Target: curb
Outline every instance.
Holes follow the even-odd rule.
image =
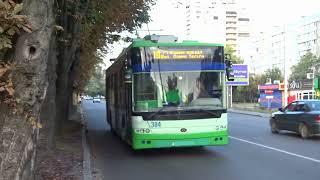
[[[271,117],[271,114],[265,113],[254,112],[246,111],[232,109],[228,109],[228,112],[240,114],[255,116],[268,118]]]
[[[82,138],[83,156],[83,180],[92,180],[91,160],[90,155],[90,150],[88,146],[86,134],[87,129],[86,124],[86,122],[81,105],[80,104],[81,121],[82,121],[84,126],[83,125],[82,132]]]

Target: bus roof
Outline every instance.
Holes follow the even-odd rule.
[[[191,46],[224,46],[223,44],[211,43],[206,43],[195,41],[191,41],[173,42],[157,42],[149,40],[141,39],[135,39],[130,46],[131,47],[156,47],[160,46],[171,47]]]

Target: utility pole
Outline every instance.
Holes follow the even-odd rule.
[[[284,40],[283,44],[284,52],[283,51],[284,57],[284,102],[285,100],[284,105],[287,106],[288,102],[288,74],[286,62],[286,37],[285,39],[286,34],[285,30],[285,26],[284,26],[282,34],[283,34],[283,38]]]
[[[283,30],[281,30],[281,34],[283,37],[283,46],[284,47],[280,47],[281,50],[283,48],[283,60],[284,76],[284,106],[287,106],[288,102],[288,75],[286,56],[286,36],[285,38],[286,34],[286,25],[284,25],[283,24],[282,29],[281,26],[273,26],[281,29]],[[281,65],[281,60],[280,63]],[[279,45],[281,46],[281,44]]]

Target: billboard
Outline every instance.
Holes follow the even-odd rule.
[[[234,81],[228,81],[226,82],[228,86],[245,86],[249,85],[249,74],[248,65],[244,64],[235,64],[234,63],[233,68]]]
[[[289,90],[293,90],[291,91],[298,90],[312,90],[313,88],[313,80],[311,79],[306,79],[302,80],[299,80],[288,82],[288,86]]]

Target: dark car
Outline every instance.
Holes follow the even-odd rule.
[[[280,130],[286,130],[296,132],[300,134],[302,138],[307,138],[316,134],[320,134],[320,100],[300,100],[302,101],[297,101],[290,103],[286,108],[280,108],[278,112],[273,113],[270,122],[271,129],[272,133],[279,133]]]

